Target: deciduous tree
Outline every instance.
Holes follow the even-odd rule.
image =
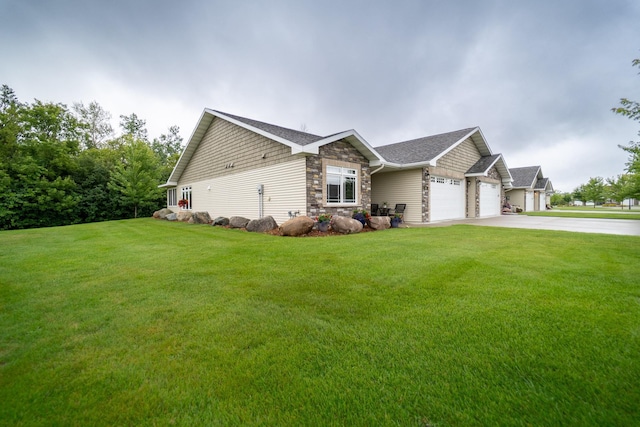
[[[122,153],[122,162],[117,165],[111,175],[108,187],[120,193],[122,203],[132,209],[135,217],[137,218],[140,208],[148,207],[157,208],[162,192],[158,189],[159,181],[159,171],[157,158],[151,149],[144,141],[135,139],[129,135],[126,135]]]
[[[102,148],[107,140],[113,136],[113,129],[111,125],[111,114],[103,109],[96,101],[91,101],[87,107],[82,102],[74,103],[73,108],[81,125],[82,131],[82,140],[84,148]]]
[[[604,182],[603,178],[599,177],[591,177],[588,182],[584,185],[582,190],[585,201],[593,201],[595,207],[600,202],[604,202],[606,194],[605,193]]]

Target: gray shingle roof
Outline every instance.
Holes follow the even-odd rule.
[[[542,179],[538,179],[534,188],[534,189],[539,190],[545,190],[547,186],[548,178],[540,178]]]
[[[303,132],[270,124],[234,115],[219,111],[215,111],[217,112],[231,118],[264,131],[302,146],[307,145],[320,140],[324,138],[324,137]]]
[[[476,128],[468,128],[460,130],[442,134],[430,136],[383,146],[375,147],[376,151],[386,160],[393,163],[404,164],[418,163],[430,161],[438,156]]]
[[[476,174],[485,173],[495,162],[502,154],[493,154],[495,155],[481,157],[466,173],[469,174]]]
[[[513,188],[531,187],[537,180],[537,176],[541,166],[531,166],[529,167],[513,168],[509,169],[513,179]]]

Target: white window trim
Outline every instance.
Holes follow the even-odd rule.
[[[186,199],[188,201],[187,206],[180,208],[183,210],[191,210],[192,208],[192,187],[190,186],[186,186],[181,188],[181,198],[180,200]]]
[[[167,190],[167,206],[170,207],[177,207],[178,205],[177,190],[177,188],[171,188]]]
[[[351,207],[360,205],[359,200],[360,196],[359,187],[361,184],[361,168],[360,164],[327,159],[323,159],[322,163],[323,179],[322,186],[323,202],[325,206],[338,207],[344,206]],[[327,185],[328,167],[342,168],[341,179],[341,202],[328,202]],[[346,176],[351,176],[355,178],[354,191],[354,201],[345,202],[343,199],[344,197],[344,183],[343,178]],[[354,170],[356,174],[345,173],[345,170]]]

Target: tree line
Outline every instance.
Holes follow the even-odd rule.
[[[111,115],[95,101],[88,104],[76,103],[70,108],[61,103],[34,101],[30,103],[21,102],[10,87],[2,85],[0,96],[0,230],[55,226],[146,216],[165,205],[165,192],[157,187],[167,180],[181,153],[183,140],[177,126],[171,126],[165,134],[151,140],[146,129],[146,122],[134,114],[120,116],[119,133],[111,127]]]
[[[563,205],[578,201],[584,203],[593,202],[594,206],[610,201],[620,204],[626,199],[640,199],[640,141],[632,141],[627,145],[619,145],[618,147],[627,152],[629,156],[626,164],[625,173],[605,179],[601,177],[592,177],[585,183],[577,187],[570,193],[558,193],[553,195],[551,201],[555,205]],[[611,108],[614,113],[628,118],[635,121],[640,121],[640,102],[630,100],[626,98],[622,98],[618,107]],[[632,66],[640,68],[640,59],[633,59]]]

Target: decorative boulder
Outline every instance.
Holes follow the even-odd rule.
[[[201,211],[203,212],[194,212],[190,220],[189,221],[190,223],[199,224],[208,224],[212,221],[211,220],[209,213],[205,211]]]
[[[234,216],[229,219],[229,226],[232,228],[246,228],[246,227],[250,220],[247,218],[236,216]]]
[[[333,230],[339,233],[345,234],[349,234],[358,233],[363,229],[363,224],[359,221],[355,219],[347,217],[341,216],[333,216],[331,222],[331,226]]]
[[[166,219],[167,215],[169,215],[173,213],[174,212],[167,208],[163,208],[153,213],[153,218],[160,219]]]
[[[185,222],[190,220],[192,216],[192,212],[188,211],[179,211],[177,215],[177,220],[180,221],[185,221]]]
[[[368,220],[368,224],[371,229],[376,230],[382,230],[390,228],[391,226],[390,218],[387,216],[374,216],[376,217],[372,217]]]
[[[171,221],[177,221],[177,218],[178,214],[176,213],[172,213],[166,216],[166,220]]]
[[[309,233],[312,229],[314,225],[314,221],[307,216],[300,216],[291,219],[285,222],[279,227],[279,231],[280,235],[285,236],[291,236],[295,237],[304,235]]]
[[[246,226],[246,230],[250,232],[267,232],[279,228],[276,222],[272,216],[267,216],[260,219],[251,220]]]
[[[225,217],[218,217],[214,219],[212,225],[215,226],[228,226],[229,224],[229,219]]]

